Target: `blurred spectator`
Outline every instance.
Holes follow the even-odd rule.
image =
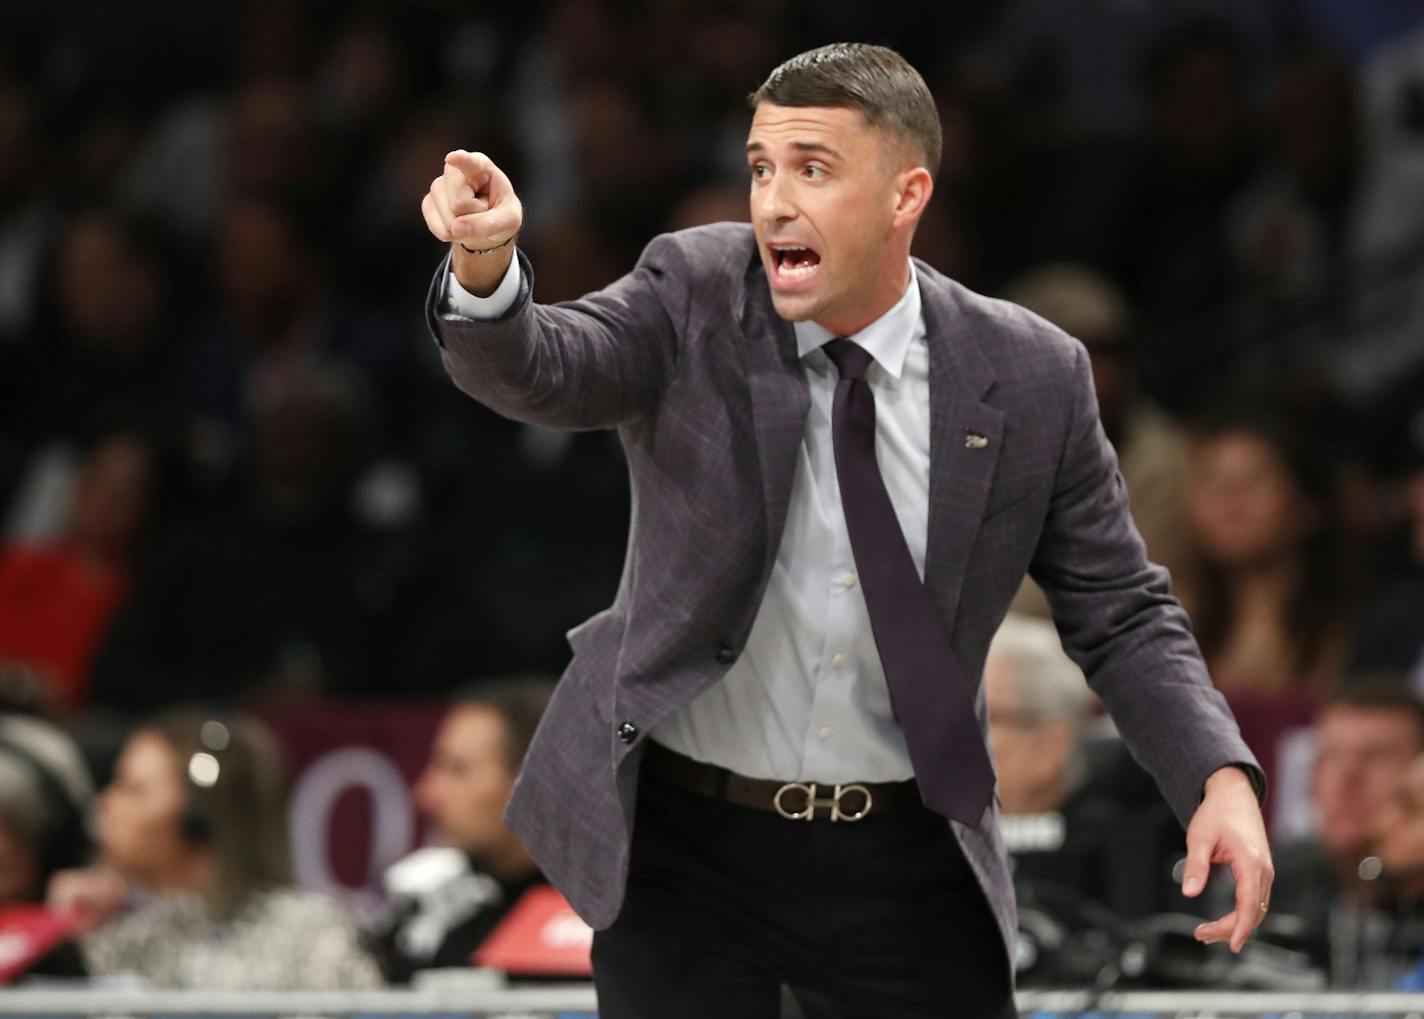
[[[206,425],[217,428],[229,444],[235,443],[256,412],[262,390],[282,385],[284,376],[300,375],[306,362],[316,357],[337,361],[359,375],[373,400],[373,434],[402,441],[419,416],[421,388],[417,340],[382,313],[338,289],[331,275],[329,253],[319,241],[321,222],[312,207],[268,197],[239,198],[226,208],[219,224],[214,262],[217,305],[214,313],[198,325],[181,371],[185,407]]]
[[[1371,832],[1374,857],[1379,862],[1379,878],[1391,884],[1395,894],[1417,907],[1424,892],[1424,757],[1416,756],[1403,772],[1375,817]]]
[[[50,237],[52,213],[39,176],[47,154],[41,123],[40,97],[23,82],[3,74],[5,68],[0,65],[0,366],[12,347],[30,330],[36,316],[42,263]]]
[[[380,984],[378,969],[358,946],[355,929],[335,905],[318,896],[290,888],[285,789],[279,752],[263,728],[248,718],[220,720],[195,712],[172,712],[144,724],[125,743],[114,778],[99,798],[99,866],[58,873],[50,885],[50,905],[76,913],[87,932],[82,943],[89,968],[95,976],[132,975],[156,988],[253,989],[356,989]]]
[[[1185,433],[1139,390],[1136,366],[1136,339],[1131,315],[1120,293],[1105,278],[1082,266],[1057,264],[1044,266],[1009,284],[1001,296],[1031,310],[1083,342],[1089,351],[1102,426],[1116,450],[1135,521],[1152,560],[1177,573],[1182,557],[1182,506],[1188,450]],[[1026,581],[1011,611],[1048,617],[1048,604],[1031,580]]]
[[[406,983],[418,969],[470,966],[471,955],[528,888],[544,882],[535,862],[502,820],[521,763],[551,694],[552,684],[540,677],[490,682],[456,703],[440,725],[428,764],[415,786],[416,803],[444,848],[422,848],[389,868],[384,881],[392,903],[387,916],[369,938],[388,981]]]
[[[1417,690],[1424,690],[1424,409],[1415,415],[1414,457],[1416,464],[1398,483],[1398,496],[1403,535],[1394,573],[1366,615],[1355,653],[1355,667],[1361,670],[1390,670],[1409,673]]]
[[[1238,37],[1219,25],[1202,21],[1179,29],[1160,41],[1147,65],[1148,123],[1143,161],[1125,204],[1127,226],[1116,268],[1135,306],[1150,324],[1178,322],[1213,310],[1231,294],[1227,264],[1229,211],[1253,172],[1254,148],[1249,128],[1245,57]],[[1161,394],[1172,405],[1177,393]],[[1176,386],[1192,380],[1170,379]]]
[[[1090,732],[1095,701],[1080,671],[1063,653],[1056,630],[1047,621],[1009,616],[991,643],[985,671],[989,731],[1003,812],[1003,830],[1013,861],[1016,885],[1023,902],[1044,911],[1070,930],[1102,925],[1105,917],[1132,918],[1162,910],[1172,881],[1168,852],[1181,845],[1181,832],[1164,803],[1152,793],[1146,802],[1133,802],[1120,795],[1124,782],[1109,773],[1122,768],[1138,770],[1113,735],[1100,746]]]
[[[1414,966],[1399,981],[1389,981],[1392,989],[1417,993],[1424,989],[1424,924],[1421,920],[1420,906],[1424,896],[1424,756],[1416,758],[1406,770],[1378,815],[1373,830],[1375,855],[1368,863],[1367,873],[1374,875],[1391,902],[1394,926],[1386,949],[1391,957],[1402,956]]]
[[[1318,820],[1318,835],[1279,847],[1275,854],[1276,878],[1272,892],[1273,925],[1301,942],[1315,960],[1327,970],[1334,987],[1379,986],[1368,970],[1381,938],[1378,920],[1371,916],[1378,897],[1361,863],[1372,853],[1373,831],[1410,764],[1424,751],[1424,704],[1402,682],[1358,680],[1343,687],[1321,710],[1316,723],[1312,798]]]
[[[31,333],[39,314],[43,265],[52,237],[54,215],[49,195],[39,185],[47,147],[41,128],[40,98],[24,83],[8,76],[0,53],[0,507],[7,500],[24,455],[18,428],[28,399],[25,383]]]
[[[269,379],[255,395],[255,432],[246,485],[231,503],[169,539],[137,582],[134,596],[116,620],[96,663],[95,702],[129,710],[152,710],[181,699],[196,687],[213,700],[258,695],[298,696],[324,691],[361,691],[383,673],[377,655],[390,635],[382,629],[403,577],[404,548],[399,528],[390,529],[380,511],[357,500],[357,482],[370,459],[370,418],[366,390],[351,372],[331,363],[302,358]]]
[[[138,547],[149,521],[156,493],[156,453],[150,442],[140,434],[121,430],[106,435],[88,452],[75,485],[68,519],[59,541],[34,545],[21,543],[0,544],[0,659],[29,666],[40,679],[48,703],[72,711],[87,704],[94,656],[112,618],[127,598]]]
[[[1301,433],[1266,411],[1222,411],[1202,420],[1194,434],[1186,506],[1189,558],[1178,585],[1216,685],[1229,695],[1326,690],[1338,679],[1350,647],[1356,606],[1340,532],[1330,470],[1319,450]]]
[[[1134,134],[1143,124],[1142,95],[1136,85],[1143,67],[1165,36],[1176,41],[1184,23],[1209,19],[1220,35],[1227,35],[1254,58],[1250,78],[1257,78],[1263,72],[1281,25],[1272,5],[1243,5],[1224,0],[1162,0],[1149,4],[1125,4],[1095,0],[1068,7],[1050,0],[1012,0],[1001,4],[995,26],[979,41],[971,71],[985,85],[1013,88],[1022,104],[1045,110],[1044,132],[1070,133],[1077,136]]]
[[[1358,255],[1355,216],[1364,153],[1360,144],[1361,129],[1356,82],[1349,68],[1322,50],[1306,48],[1292,54],[1277,74],[1270,105],[1271,151],[1265,168],[1232,212],[1233,255],[1245,290],[1270,299],[1323,297],[1331,287],[1339,285],[1346,263]]]
[[[50,878],[58,869],[83,865],[90,847],[86,825],[93,790],[85,761],[71,740],[57,728],[33,717],[0,717],[0,908],[11,904],[43,902]],[[86,971],[76,943],[66,940],[33,963],[25,973],[30,976],[43,977],[83,976]]]
[[[71,439],[92,434],[106,419],[143,413],[157,418],[174,403],[173,328],[168,273],[159,241],[143,228],[110,209],[95,207],[70,214],[59,233],[51,262],[48,299],[51,310],[31,359],[22,426],[32,440]]]

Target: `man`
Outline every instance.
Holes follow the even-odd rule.
[[[1161,912],[1168,906],[1172,851],[1180,849],[1180,833],[1165,803],[1137,787],[1149,783],[1114,736],[1093,737],[1093,701],[1079,669],[1065,656],[1053,626],[1045,620],[1009,615],[991,642],[984,672],[990,742],[994,758],[1006,846],[1013,861],[1016,890],[1021,903],[1026,895],[1056,922],[1074,929],[1097,928],[1102,907],[1125,919]]]
[[[390,911],[369,940],[388,982],[407,983],[419,969],[470,966],[471,956],[525,891],[543,880],[532,857],[502,820],[520,766],[548,700],[550,685],[541,679],[531,678],[488,684],[454,705],[440,724],[428,762],[414,788],[415,801],[442,846],[420,849],[393,865],[386,873],[386,888],[392,899]]]
[[[1361,680],[1346,685],[1321,709],[1314,726],[1315,748],[1311,794],[1319,825],[1316,836],[1281,847],[1275,897],[1277,920],[1298,917],[1300,929],[1308,933],[1306,948],[1327,971],[1332,986],[1344,988],[1379,984],[1366,973],[1375,922],[1370,919],[1381,889],[1365,860],[1374,852],[1374,830],[1414,760],[1424,751],[1424,706],[1403,680]]]
[[[1379,975],[1373,985],[1418,993],[1424,988],[1424,924],[1420,920],[1420,903],[1424,896],[1424,757],[1418,757],[1409,765],[1374,824],[1375,869],[1386,889],[1392,913],[1388,936],[1372,961]],[[1401,979],[1393,979],[1404,966],[1410,967]]]
[[[988,736],[994,757],[1000,806],[1005,815],[1034,815],[1058,809],[1086,782],[1088,770],[1081,743],[1093,709],[1091,694],[1083,684],[1081,672],[1063,653],[1056,633],[1050,624],[1033,618],[1010,615],[996,632],[985,660],[984,682],[989,720]]]
[[[523,211],[509,181],[486,156],[455,151],[422,204],[429,229],[452,247],[434,282],[427,313],[447,368],[459,386],[505,415],[567,428],[617,427],[629,461],[634,503],[625,573],[614,606],[569,633],[574,654],[518,781],[507,817],[548,875],[597,931],[592,951],[602,1016],[774,1016],[781,983],[792,986],[811,1015],[942,1015],[1013,1015],[1008,947],[1016,924],[983,730],[983,653],[1026,569],[1044,586],[1067,644],[1193,834],[1188,891],[1198,892],[1212,860],[1235,865],[1238,907],[1200,932],[1240,947],[1265,909],[1271,870],[1257,799],[1259,771],[1207,677],[1164,575],[1145,561],[1098,421],[1083,347],[1020,309],[976,296],[908,256],[911,238],[931,193],[942,139],[933,101],[919,74],[889,49],[856,44],[823,47],[787,61],[755,92],[747,151],[753,226],[722,224],[655,238],[631,273],[605,290],[562,306],[532,304],[532,267],[513,250]]]

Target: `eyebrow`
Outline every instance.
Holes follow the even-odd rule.
[[[789,148],[799,152],[825,155],[832,159],[843,161],[844,157],[840,152],[822,143],[810,142],[791,142]],[[760,142],[751,142],[745,147],[748,155],[757,154],[765,151],[765,146]]]

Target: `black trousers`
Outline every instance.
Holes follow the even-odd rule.
[[[645,772],[640,782],[627,897],[614,925],[595,934],[592,951],[600,1019],[779,1019],[783,987],[788,987],[808,1019],[942,1019],[1004,1019],[1015,1016],[1005,949],[986,901],[946,821],[927,809],[912,807],[853,822],[795,821],[665,785]]]

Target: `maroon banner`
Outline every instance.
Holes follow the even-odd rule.
[[[292,780],[289,813],[295,877],[300,885],[337,896],[361,912],[369,912],[384,898],[379,884],[383,870],[421,844],[421,828],[411,796],[411,787],[425,765],[438,723],[449,706],[443,702],[319,702],[259,711],[281,744]]]
[[[1267,821],[1274,840],[1283,841],[1310,833],[1315,823],[1310,797],[1310,772],[1314,755],[1313,723],[1321,705],[1318,697],[1302,694],[1229,696],[1229,704],[1237,719],[1244,740],[1256,755],[1268,779]]]

